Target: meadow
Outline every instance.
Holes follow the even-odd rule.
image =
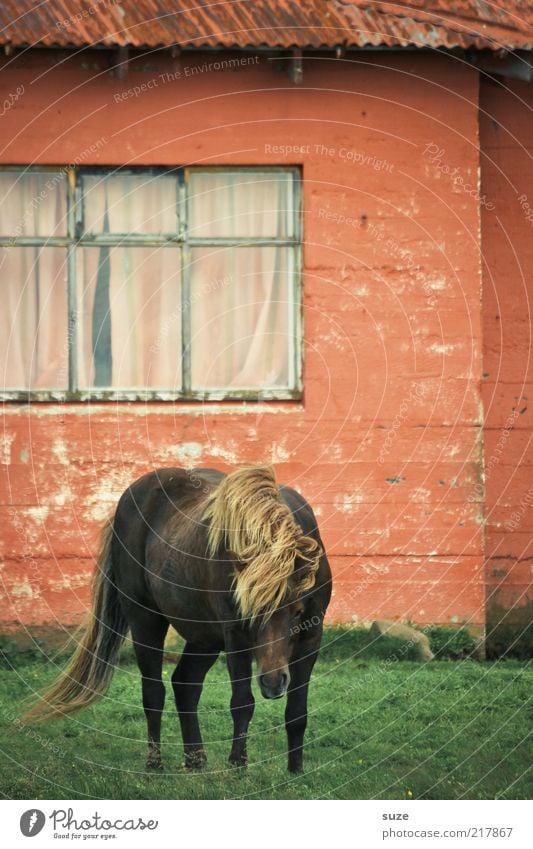
[[[66,654],[46,655],[39,652],[3,651],[0,673],[0,721],[2,740],[0,787],[4,798],[27,799],[168,799],[524,799],[533,796],[532,667],[527,661],[503,660],[482,663],[468,657],[461,659],[462,648],[434,633],[433,648],[438,642],[439,658],[425,665],[414,661],[409,646],[386,637],[374,644],[364,631],[332,628],[325,631],[322,652],[312,679],[304,774],[293,776],[286,771],[286,744],[283,723],[284,699],[268,703],[256,692],[256,711],[250,728],[248,769],[237,769],[227,764],[232,726],[229,710],[230,687],[223,656],[209,673],[200,704],[200,717],[209,763],[203,772],[188,772],[183,768],[181,738],[170,686],[173,663],[164,663],[164,679],[168,686],[163,726],[163,773],[145,772],[145,721],[141,705],[139,672],[127,648],[107,696],[82,713],[37,727],[22,727],[19,721],[28,693],[42,688],[65,662]]]

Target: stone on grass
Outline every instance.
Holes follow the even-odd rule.
[[[387,636],[406,641],[409,647],[413,646],[418,660],[422,662],[430,661],[435,657],[430,648],[428,637],[423,633],[403,623],[386,620],[377,620],[372,623],[370,630],[370,635],[375,638],[382,636]]]

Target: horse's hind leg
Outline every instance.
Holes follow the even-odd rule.
[[[185,766],[190,769],[197,769],[203,767],[206,761],[206,755],[204,749],[198,720],[197,709],[206,674],[215,662],[218,656],[218,652],[208,653],[203,649],[190,643],[186,643],[182,656],[172,676],[172,681],[177,709],[179,716],[184,746]]]
[[[161,721],[165,698],[165,689],[162,679],[162,668],[164,641],[169,626],[167,621],[158,614],[145,611],[141,613],[136,612],[134,620],[130,620],[131,632],[137,661],[142,677],[142,696],[148,731],[148,752],[146,764],[147,769],[158,769],[162,767],[160,745]]]

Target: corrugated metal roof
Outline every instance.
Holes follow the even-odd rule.
[[[500,3],[481,0],[419,0],[392,3],[363,0],[236,0],[232,2],[196,2],[192,0],[87,0],[83,3],[75,0],[2,0],[0,7],[0,43],[14,46],[81,47],[90,45],[148,47],[176,45],[183,48],[287,48],[362,47],[366,46],[471,47],[497,49],[533,49],[533,4],[527,0],[508,0]]]
[[[406,2],[393,2],[340,0],[353,27],[361,31],[362,38],[369,39],[366,43],[372,45],[436,47],[450,48],[509,49],[533,49],[533,4],[528,0],[501,0],[497,2],[482,0],[410,0]]]

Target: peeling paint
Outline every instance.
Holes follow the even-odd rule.
[[[440,354],[449,355],[454,354],[457,348],[457,345],[452,343],[444,344],[437,343],[433,343],[427,346],[428,351]]]
[[[34,599],[40,597],[40,591],[30,583],[30,580],[26,578],[19,582],[13,584],[10,589],[9,594],[10,595],[16,598],[23,598]]]
[[[374,576],[377,575],[387,574],[391,571],[389,565],[385,564],[375,565],[377,564],[365,564],[362,566],[362,570],[365,574]]]
[[[66,486],[59,492],[52,497],[53,503],[57,506],[64,506],[68,502],[74,500],[74,493],[70,487]]]
[[[109,517],[123,492],[131,482],[131,471],[126,470],[118,470],[101,478],[91,494],[85,499],[85,503],[88,509],[88,517],[97,522],[101,522]]]
[[[10,465],[11,461],[11,444],[15,441],[16,435],[14,434],[4,432],[0,439],[0,447],[1,465]]]
[[[188,405],[181,402],[158,404],[154,402],[150,404],[150,413],[157,416],[170,416],[174,418],[179,416],[204,418],[208,415],[247,415],[254,416],[259,414],[284,415],[300,415],[305,411],[304,405],[298,402],[290,401],[284,404],[263,404],[258,402],[225,404],[209,402],[205,404],[200,402]],[[3,416],[12,415],[18,418],[25,413],[28,417],[45,418],[57,418],[57,407],[53,404],[40,405],[35,403],[29,409],[28,405],[11,405],[3,410]],[[68,403],[68,416],[94,418],[98,416],[102,418],[109,416],[109,405],[96,403],[82,404]],[[140,402],[127,405],[126,416],[146,418],[146,403]],[[117,422],[123,415],[110,417],[110,421]]]
[[[68,457],[67,446],[65,442],[62,438],[58,438],[54,440],[52,447],[52,452],[57,462],[62,465],[67,466],[69,465],[69,461]]]
[[[410,500],[414,502],[419,502],[430,501],[432,495],[431,490],[421,487],[415,487],[410,494]]]
[[[337,443],[331,443],[327,448],[327,462],[341,462],[343,455],[343,448],[341,444]]]
[[[233,440],[229,440],[226,447],[219,445],[211,445],[209,448],[209,452],[212,456],[221,458],[230,464],[237,465],[239,464],[239,452],[237,443]]]
[[[326,334],[321,337],[320,341],[328,345],[333,345],[336,349],[340,351],[345,351],[347,342],[346,336],[341,334],[336,328],[330,328]]]
[[[291,452],[285,448],[283,444],[273,444],[271,452],[271,463],[280,463],[289,461],[291,457]]]
[[[44,522],[48,516],[49,512],[48,506],[44,505],[39,506],[26,508],[26,512],[27,516],[34,520],[38,522]]]
[[[353,515],[356,504],[364,503],[364,495],[361,493],[356,493],[354,494],[343,494],[335,497],[334,501],[334,505],[338,511],[346,515]]]
[[[158,448],[158,454],[166,458],[171,458],[186,466],[194,465],[200,459],[204,452],[203,446],[197,442],[187,442],[176,445],[170,446],[163,449]]]
[[[425,284],[426,287],[435,291],[444,291],[447,287],[447,282],[445,278],[435,278],[437,279],[427,281]]]
[[[51,591],[55,592],[59,592],[67,590],[75,590],[81,588],[86,588],[91,576],[84,572],[83,573],[73,574],[63,574],[59,580],[51,580],[48,585]]]

